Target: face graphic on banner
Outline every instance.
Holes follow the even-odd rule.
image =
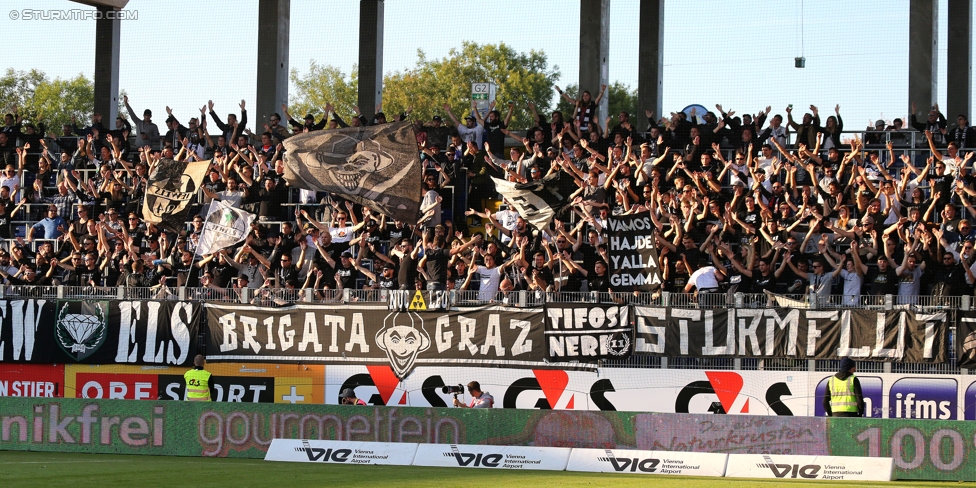
[[[429,349],[431,341],[429,336],[423,327],[423,321],[419,314],[414,313],[394,312],[386,316],[383,328],[378,331],[375,337],[378,347],[385,352],[396,375],[401,379],[405,378],[413,368],[418,354]]]
[[[962,349],[961,360],[964,360],[970,362],[976,361],[976,332],[972,332],[967,335],[964,339]]]
[[[415,141],[415,137],[405,131],[411,130],[409,124],[400,128],[392,124],[388,127],[361,129],[357,131],[345,130],[338,132],[300,134],[286,141],[286,176],[292,184],[300,184],[306,187],[340,194],[349,199],[402,220],[416,219],[411,210],[419,207],[419,199],[412,188],[410,193],[400,189],[409,178],[412,170],[420,171],[413,154],[404,152],[404,141]]]

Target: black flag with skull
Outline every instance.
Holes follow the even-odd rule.
[[[294,136],[285,140],[285,178],[290,186],[332,193],[398,220],[412,223],[417,220],[422,199],[421,168],[415,133],[411,122],[399,122],[374,126],[310,132]]]

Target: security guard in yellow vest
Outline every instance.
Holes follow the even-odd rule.
[[[856,364],[851,358],[845,358],[841,361],[840,372],[829,378],[823,401],[823,407],[828,417],[864,417],[865,406],[859,381],[855,376]]]
[[[189,401],[211,401],[213,384],[211,373],[204,369],[205,363],[205,358],[202,354],[194,357],[194,369],[187,371],[184,375],[186,386],[186,399]]]

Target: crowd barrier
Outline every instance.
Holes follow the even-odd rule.
[[[971,442],[976,430],[969,422],[931,422],[900,420],[722,416],[718,415],[499,409],[473,410],[400,407],[373,407],[66,399],[37,399],[0,397],[0,447],[4,450],[259,458],[264,458],[274,438],[498,446],[521,446],[742,454],[893,457],[895,479],[976,481],[976,450]]]

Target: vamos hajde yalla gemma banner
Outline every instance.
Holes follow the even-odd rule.
[[[608,247],[610,287],[615,291],[634,291],[651,292],[659,290],[662,284],[661,271],[655,241],[656,228],[646,214],[615,216],[608,219],[606,225],[609,235]]]

